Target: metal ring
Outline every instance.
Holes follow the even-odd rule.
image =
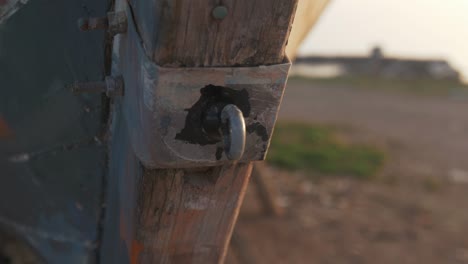
[[[244,152],[245,147],[246,133],[245,123],[243,115],[241,111],[237,106],[231,104],[227,104],[221,112],[221,132],[223,136],[225,153],[229,160],[239,160],[242,156]]]

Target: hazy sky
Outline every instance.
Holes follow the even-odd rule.
[[[463,72],[466,80],[468,76],[468,0],[331,0],[318,23],[304,42],[300,50],[300,54],[367,54],[372,46],[379,45],[383,48],[385,54],[408,57],[427,58],[446,58],[457,68]]]

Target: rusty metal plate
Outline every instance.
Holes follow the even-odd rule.
[[[247,130],[245,150],[240,162],[263,160],[266,154],[282,97],[290,66],[289,61],[276,65],[252,67],[182,68],[172,68],[160,67],[148,58],[134,24],[131,12],[127,12],[129,25],[127,33],[116,36],[114,40],[113,69],[114,74],[122,74],[125,82],[125,89],[122,105],[133,147],[137,156],[145,166],[155,168],[210,166],[222,164],[228,161],[224,153],[221,140],[212,139],[207,136],[202,127],[203,112],[209,102],[218,100],[236,105],[243,113]]]

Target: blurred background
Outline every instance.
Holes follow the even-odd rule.
[[[306,27],[312,29],[297,33],[299,25],[294,25],[288,53],[294,62],[267,162],[256,166],[232,241],[227,263],[468,263],[468,113],[468,87],[466,83],[468,70],[468,0],[343,0],[315,1],[302,0],[297,17],[314,17],[323,10],[318,21],[311,19]]]

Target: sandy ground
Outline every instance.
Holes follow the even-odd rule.
[[[364,182],[345,177],[332,177],[313,183],[305,173],[292,173],[269,169],[268,178],[279,190],[278,200],[287,209],[284,217],[273,217],[263,214],[253,184],[249,188],[235,233],[241,247],[232,247],[228,255],[227,263],[441,263],[468,263],[468,102],[451,98],[421,96],[355,89],[347,87],[326,87],[314,86],[302,81],[294,81],[289,84],[281,109],[280,120],[296,120],[337,126],[343,137],[351,142],[365,142],[379,145],[388,152],[388,161],[376,179]]]

